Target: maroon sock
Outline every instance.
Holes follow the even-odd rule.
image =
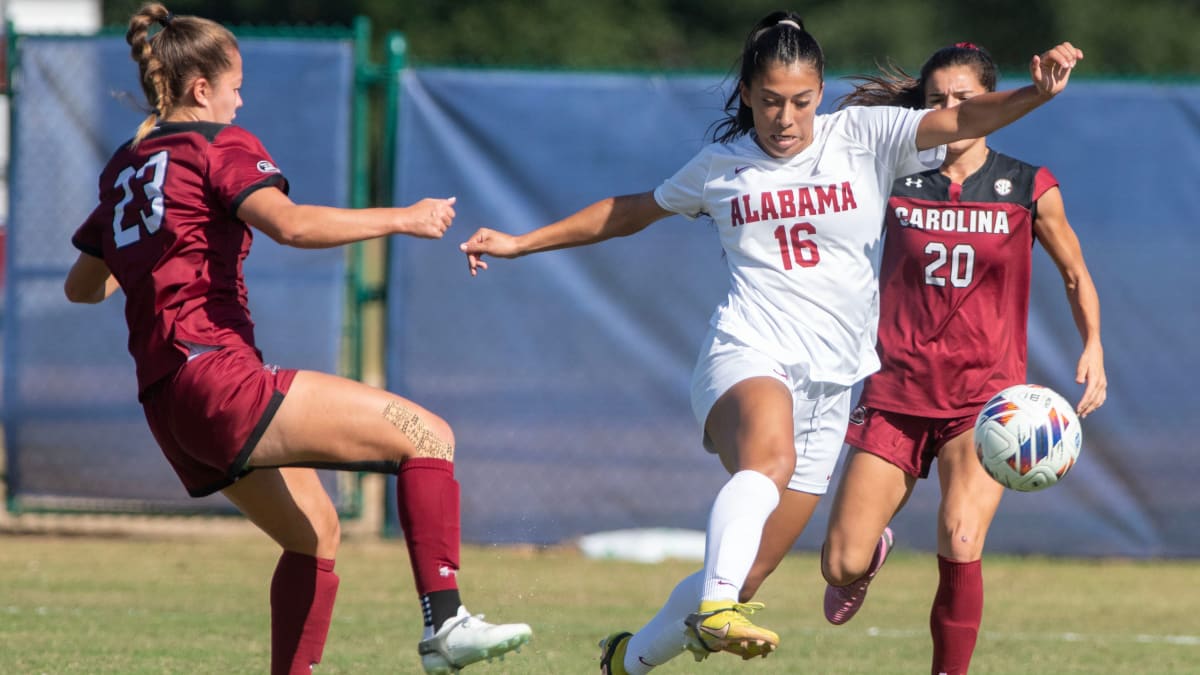
[[[939,584],[930,615],[930,625],[933,642],[932,674],[937,675],[966,675],[975,646],[982,617],[983,603],[983,585],[980,561],[964,562],[953,561],[938,555]]]
[[[311,665],[320,662],[329,628],[339,580],[333,570],[335,561],[285,550],[278,562],[270,589],[272,636],[271,675],[306,675],[311,672]]]
[[[460,514],[459,507],[459,485],[453,475],[453,463],[445,460],[429,458],[415,458],[403,462],[397,475],[397,499],[400,524],[403,530],[418,595],[423,596],[435,591],[456,590],[459,565]]]

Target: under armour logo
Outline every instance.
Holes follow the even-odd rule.
[[[909,177],[905,179],[905,187],[913,187],[917,189],[921,188],[923,183],[923,179],[919,177]]]

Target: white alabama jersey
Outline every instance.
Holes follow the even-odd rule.
[[[712,315],[712,325],[784,364],[807,364],[811,380],[850,385],[879,368],[875,347],[878,318],[878,280],[883,214],[894,178],[940,166],[945,148],[919,153],[915,141],[918,122],[929,111],[892,107],[851,107],[831,114],[815,116],[813,143],[796,156],[777,160],[764,153],[749,134],[729,144],[711,143],[653,193],[664,209],[693,218],[706,214],[716,222],[732,279],[728,296]]]

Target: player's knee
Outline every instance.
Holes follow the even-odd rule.
[[[793,476],[795,470],[796,458],[794,446],[779,444],[771,452],[766,453],[755,461],[754,465],[745,467],[760,472],[772,480],[781,491],[786,488]]]
[[[947,518],[941,525],[943,529],[943,535],[942,539],[945,543],[945,550],[941,552],[945,557],[962,562],[969,562],[979,559],[982,553],[986,531],[979,522],[973,519],[960,518]]]
[[[829,584],[835,586],[844,586],[854,582],[866,573],[874,553],[873,549],[863,552],[853,550],[845,546],[827,540],[822,560],[822,575]]]
[[[315,527],[317,536],[317,556],[325,558],[334,559],[340,546],[341,534],[340,522],[335,513],[333,517],[327,520],[323,519],[321,523]]]
[[[313,513],[309,513],[309,522],[314,540],[315,556],[326,558],[335,558],[340,545],[341,535],[340,521],[337,512],[332,503],[328,503],[326,508],[322,508]]]
[[[419,412],[397,400],[387,404],[383,414],[386,420],[398,430],[407,442],[403,444],[402,457],[409,457],[441,459],[452,462],[454,457],[454,434],[449,424],[438,416],[426,411]]]
[[[455,438],[453,430],[449,423],[437,415],[429,413],[425,420],[426,425],[437,439],[452,448],[455,446]]]
[[[341,533],[339,520],[335,509],[330,503],[328,508],[320,508],[305,512],[302,518],[291,523],[286,528],[274,529],[268,533],[286,550],[317,557],[335,559],[340,545]]]
[[[781,490],[786,488],[793,477],[795,471],[796,459],[794,451],[789,447],[789,451],[779,456],[773,466],[773,470],[770,476]]]

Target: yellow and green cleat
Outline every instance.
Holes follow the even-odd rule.
[[[779,638],[776,633],[756,625],[747,617],[765,606],[761,603],[735,603],[731,601],[702,601],[698,612],[689,615],[685,620],[687,631],[687,648],[699,661],[711,653],[725,651],[748,659],[760,656],[764,658],[778,647]]]

